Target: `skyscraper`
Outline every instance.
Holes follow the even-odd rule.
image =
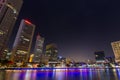
[[[116,62],[120,62],[120,41],[116,41],[111,43],[113,51],[115,56],[115,60]]]
[[[36,40],[35,48],[34,51],[34,55],[33,62],[40,62],[41,57],[43,53],[43,48],[44,38],[42,38],[38,33]]]
[[[46,57],[47,55],[49,57],[49,61],[56,61],[58,56],[58,50],[56,44],[52,43],[47,45],[46,46]]]
[[[20,62],[25,63],[23,62],[28,62],[29,56],[30,54],[28,53],[30,53],[32,41],[35,28],[35,25],[26,20],[23,19],[21,22],[20,26],[15,39],[13,46],[13,48],[11,60],[15,62]]]
[[[24,0],[0,0],[0,57],[2,57],[2,54],[4,50],[5,49],[7,44],[8,44],[9,38],[12,32],[12,30],[16,21],[18,15],[20,11],[23,1]]]

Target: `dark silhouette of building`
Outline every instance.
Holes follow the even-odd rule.
[[[104,51],[98,51],[94,53],[96,61],[97,62],[104,62],[105,60],[105,55]]]

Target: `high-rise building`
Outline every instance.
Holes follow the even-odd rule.
[[[38,33],[36,40],[35,48],[34,51],[34,55],[33,62],[40,62],[41,58],[43,54],[43,48],[44,38],[42,38]]]
[[[104,51],[97,51],[93,54],[95,55],[96,62],[104,62],[105,60],[105,55]]]
[[[49,61],[56,61],[58,56],[58,50],[56,44],[52,43],[47,45],[46,46],[46,57],[47,55],[49,57]]]
[[[4,50],[7,46],[10,36],[12,32],[12,30],[16,21],[18,15],[20,11],[21,7],[23,3],[23,0],[0,0],[0,56],[2,59],[2,54]]]
[[[113,51],[115,56],[115,60],[116,62],[120,62],[120,41],[115,41],[117,42],[113,42],[111,43]]]
[[[15,39],[13,46],[13,48],[11,60],[14,62],[20,62],[25,63],[23,62],[28,62],[28,61],[30,54],[32,42],[33,37],[35,28],[35,25],[26,20],[23,19],[21,22],[20,26]]]

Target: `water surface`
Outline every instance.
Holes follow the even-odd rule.
[[[25,69],[27,70],[0,70],[0,80],[120,80],[120,69],[33,69],[35,70],[29,69]]]

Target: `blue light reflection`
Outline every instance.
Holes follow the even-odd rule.
[[[48,68],[44,69],[35,69],[31,70],[33,69],[23,70],[25,69],[21,70],[0,70],[0,80],[120,80],[120,69],[89,69],[91,68],[87,69],[71,68],[65,68],[61,69],[61,68],[56,69],[52,68]]]

